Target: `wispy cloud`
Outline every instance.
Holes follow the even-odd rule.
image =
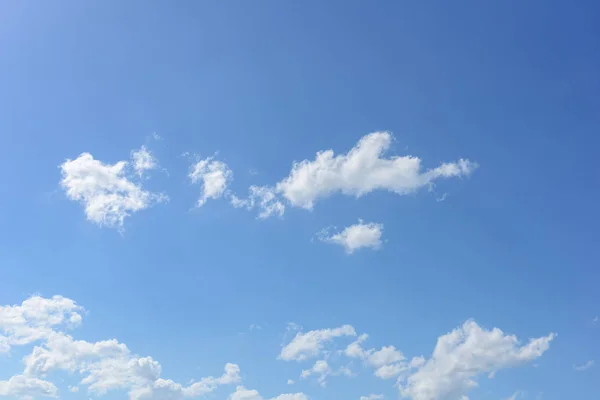
[[[594,360],[590,360],[580,365],[574,365],[573,368],[577,371],[583,371],[593,367],[595,365],[595,361]]]

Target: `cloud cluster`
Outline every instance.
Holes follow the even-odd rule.
[[[420,158],[412,156],[385,156],[395,138],[388,132],[374,132],[364,136],[347,153],[335,154],[333,150],[318,151],[314,159],[294,162],[288,176],[270,185],[251,185],[245,198],[237,196],[230,188],[233,178],[233,172],[225,162],[218,160],[214,156],[195,160],[189,167],[188,178],[191,183],[200,185],[201,191],[195,206],[201,207],[210,199],[225,198],[232,206],[249,210],[258,210],[258,218],[263,219],[273,216],[283,217],[287,206],[312,209],[317,201],[338,194],[359,197],[374,191],[383,190],[402,195],[412,193],[424,187],[431,187],[436,179],[467,176],[477,168],[477,164],[466,159],[442,164],[432,169],[423,170]],[[157,159],[145,145],[131,152],[131,161],[120,161],[113,164],[100,162],[89,153],[83,153],[74,160],[68,159],[60,166],[62,174],[61,184],[69,199],[83,203],[87,219],[99,225],[123,229],[124,220],[132,214],[169,199],[166,195],[145,190],[140,181],[148,171],[160,168]],[[349,254],[362,247],[377,248],[381,246],[381,225],[358,223],[330,236],[326,231],[321,233],[321,240],[342,245]]]
[[[241,383],[240,369],[238,365],[231,363],[225,365],[223,374],[217,377],[209,376],[185,385],[161,377],[161,365],[151,357],[141,357],[131,352],[127,346],[114,339],[92,342],[75,339],[65,331],[77,327],[82,321],[83,308],[70,299],[60,296],[49,298],[33,296],[19,305],[7,306],[0,306],[0,339],[3,344],[2,351],[7,352],[14,346],[35,344],[31,353],[24,357],[24,372],[0,383],[0,395],[16,398],[58,397],[59,390],[54,383],[41,379],[56,371],[65,371],[74,376],[80,376],[79,385],[69,387],[70,392],[78,392],[80,387],[86,387],[89,394],[100,396],[119,389],[128,393],[130,400],[176,400],[199,397],[215,391],[218,387]],[[292,395],[282,395],[281,399],[306,399],[302,393]]]
[[[471,389],[477,386],[477,379],[483,375],[491,376],[500,370],[517,366],[534,360],[542,356],[548,349],[555,336],[552,332],[549,335],[530,340],[525,344],[521,344],[516,336],[505,333],[497,328],[488,330],[479,326],[476,322],[469,320],[459,327],[448,333],[440,336],[430,358],[418,356],[407,359],[402,352],[393,345],[367,349],[363,345],[368,339],[368,334],[362,334],[338,352],[349,358],[362,360],[365,366],[373,369],[375,376],[382,379],[395,379],[401,396],[413,400],[452,400],[464,398]],[[315,330],[304,333],[300,332],[283,348],[279,358],[285,360],[304,361],[311,358],[320,356],[324,351],[324,344],[330,344],[335,349],[333,341],[346,337],[356,337],[356,330],[351,326],[345,325],[339,328]],[[303,379],[315,374],[319,383],[323,385],[327,376],[332,375],[332,366],[325,360],[319,360],[310,368],[302,372]]]

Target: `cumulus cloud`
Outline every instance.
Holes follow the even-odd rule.
[[[352,358],[356,358],[364,360],[365,364],[375,369],[374,375],[382,379],[391,379],[416,366],[420,365],[422,359],[418,357],[413,358],[410,362],[406,361],[404,354],[393,346],[384,346],[380,349],[365,349],[361,346],[368,338],[368,334],[362,334],[343,351],[345,355]]]
[[[498,328],[486,330],[473,321],[467,321],[460,327],[446,334],[439,337],[431,358],[425,361],[405,378],[401,376],[400,389],[400,395],[413,400],[447,400],[459,398],[466,395],[469,390],[477,386],[476,378],[482,374],[492,374],[501,369],[512,367],[537,359],[549,348],[550,343],[555,336],[554,334],[530,340],[527,344],[521,346],[516,336],[506,334]]]
[[[344,325],[337,328],[316,330],[304,333],[299,331],[294,338],[287,345],[283,347],[280,353],[279,358],[286,361],[294,360],[299,361],[318,356],[321,352],[325,344],[336,338],[346,336],[357,336],[353,327],[349,325]]]
[[[140,149],[132,151],[131,158],[133,163],[133,167],[138,176],[142,177],[146,171],[156,169],[158,166],[158,162],[153,153],[148,150],[145,145],[140,148]]]
[[[258,391],[251,389],[247,389],[243,386],[238,386],[235,392],[231,394],[228,398],[228,400],[267,400],[261,396]],[[269,399],[272,400],[308,400],[308,396],[303,393],[296,393],[292,394],[282,394],[276,397]]]
[[[204,205],[208,199],[219,199],[225,194],[226,190],[232,179],[233,173],[225,163],[214,159],[214,157],[210,157],[197,161],[191,167],[188,176],[191,182],[195,184],[197,183],[201,184],[201,194],[196,206],[200,207]]]
[[[577,371],[583,371],[588,369],[594,366],[595,362],[594,360],[590,360],[585,363],[580,365],[574,365],[574,369]]]
[[[236,364],[226,363],[223,375],[216,377],[205,377],[186,386],[161,378],[161,365],[150,357],[141,357],[131,352],[125,344],[119,342],[115,339],[93,342],[75,339],[63,331],[81,324],[84,309],[71,300],[59,295],[49,298],[34,296],[24,301],[21,305],[0,306],[0,335],[8,347],[36,343],[31,353],[24,357],[25,370],[23,374],[14,376],[7,381],[0,381],[0,395],[19,397],[57,397],[58,390],[52,383],[39,379],[55,371],[64,371],[81,376],[80,386],[86,386],[89,394],[101,395],[114,390],[126,390],[131,400],[177,400],[186,397],[199,397],[212,392],[222,385],[235,384],[241,382],[240,369]]]
[[[36,378],[23,375],[17,375],[12,377],[7,381],[0,381],[0,397],[10,397],[27,399],[37,397],[45,397],[56,398],[58,394],[58,390],[56,386],[50,382]]]
[[[0,306],[0,335],[3,345],[0,350],[9,351],[12,345],[24,345],[46,339],[53,334],[55,328],[65,329],[74,327],[81,324],[83,308],[77,305],[73,300],[60,296],[55,296],[51,298],[43,298],[39,296],[32,296],[18,305]]]
[[[383,232],[383,224],[373,223],[365,223],[361,220],[356,224],[344,228],[341,232],[335,233],[330,233],[330,229],[323,230],[317,234],[317,238],[323,242],[340,245],[345,249],[348,254],[351,254],[357,250],[364,248],[379,249],[382,245],[381,237]]]
[[[379,190],[389,191],[401,195],[410,194],[424,187],[432,187],[437,179],[468,176],[477,168],[477,163],[462,158],[455,162],[443,163],[433,169],[423,170],[420,158],[412,156],[385,156],[395,138],[388,132],[375,132],[363,136],[349,152],[336,155],[333,150],[318,151],[314,160],[305,160],[293,163],[289,175],[273,185],[267,186],[250,186],[248,198],[242,199],[232,194],[230,201],[233,206],[250,210],[256,208],[260,210],[260,218],[283,215],[286,203],[294,207],[312,209],[317,201],[335,194],[340,194],[357,197]]]
[[[317,200],[339,193],[359,197],[376,190],[386,190],[401,195],[412,193],[421,188],[430,185],[439,178],[467,176],[476,168],[478,164],[462,158],[456,162],[444,163],[435,168],[422,171],[421,160],[413,156],[398,156],[384,157],[385,152],[390,148],[394,137],[388,132],[375,132],[362,137],[359,141],[348,153],[335,155],[333,150],[318,151],[314,160],[305,160],[294,163],[290,174],[276,185],[276,190],[294,206],[311,209]]]
[[[128,161],[120,161],[114,164],[104,163],[95,159],[91,154],[86,152],[73,160],[67,159],[60,167],[62,175],[61,185],[65,191],[68,198],[81,203],[84,207],[87,219],[101,226],[122,228],[125,218],[136,212],[147,208],[157,203],[168,200],[167,195],[146,191],[140,184],[133,181],[130,175],[131,168]],[[134,158],[133,170],[141,175],[143,171],[149,169],[148,159],[141,154],[146,152],[142,146],[142,150],[132,153]]]

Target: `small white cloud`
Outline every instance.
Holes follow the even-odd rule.
[[[293,164],[290,174],[276,185],[276,191],[284,196],[293,206],[311,209],[317,200],[339,193],[358,197],[376,190],[386,190],[401,195],[412,193],[419,189],[430,185],[439,178],[467,176],[477,168],[477,164],[463,158],[455,162],[442,164],[436,168],[425,171],[421,171],[421,159],[411,156],[393,156],[388,158],[382,157],[390,147],[394,139],[389,132],[375,132],[362,137],[359,141],[348,153],[335,155],[333,150],[319,151],[314,160],[305,160]]]
[[[67,159],[60,167],[62,174],[62,179],[60,183],[66,192],[68,198],[83,204],[87,218],[98,225],[103,226],[122,228],[125,218],[136,212],[147,208],[156,203],[167,201],[168,197],[163,194],[152,193],[143,189],[141,185],[133,182],[127,174],[128,162],[120,161],[114,164],[105,164],[97,160],[89,153],[82,153],[79,157],[73,160]]]
[[[302,332],[297,333],[290,343],[282,348],[279,358],[286,361],[294,360],[299,361],[318,356],[321,352],[325,344],[336,338],[346,336],[357,336],[353,327],[349,325],[344,325],[338,328],[315,330],[304,333]]]
[[[266,186],[250,186],[249,191],[248,198],[242,199],[233,194],[229,196],[231,205],[232,205],[236,208],[245,208],[249,210],[256,208],[260,210],[258,218],[261,219],[265,219],[272,216],[282,217],[285,211],[285,206],[278,198],[273,188]]]
[[[437,203],[438,202],[442,202],[445,201],[448,195],[447,193],[443,193],[441,196],[436,198]]]
[[[301,374],[301,378],[305,379],[312,375],[317,375],[318,382],[322,387],[326,387],[326,380],[329,375],[331,375],[332,371],[328,364],[326,360],[317,360],[311,368],[307,370],[303,370]]]
[[[215,157],[210,157],[198,161],[191,166],[188,176],[192,183],[200,183],[202,186],[202,191],[196,206],[200,207],[204,205],[208,199],[219,199],[224,195],[227,188],[232,179],[233,173],[224,162],[212,159]]]
[[[583,371],[588,369],[594,366],[595,362],[594,360],[590,360],[585,363],[581,365],[574,365],[574,369],[577,371]]]
[[[139,149],[131,152],[131,158],[133,163],[133,167],[136,173],[140,177],[142,177],[146,171],[152,170],[158,168],[158,162],[152,153],[144,146]]]
[[[348,254],[351,254],[357,250],[363,248],[370,248],[375,250],[380,249],[382,245],[383,224],[373,223],[365,223],[360,219],[358,223],[347,227],[341,232],[330,234],[328,229],[323,230],[317,234],[318,239],[326,243],[330,243],[340,245],[345,249]]]
[[[361,395],[360,400],[380,400],[384,399],[384,396],[380,394],[371,394],[367,396],[362,396]]]
[[[250,332],[251,331],[260,330],[262,329],[262,326],[257,324],[251,324],[249,327]]]
[[[77,386],[69,386],[68,388],[70,392],[75,393],[79,392],[79,387]]]
[[[521,391],[517,391],[514,393],[509,397],[504,400],[515,400],[523,396],[523,392]]]
[[[599,317],[597,316],[595,316],[592,321],[593,323],[597,323],[599,321]]]
[[[294,380],[290,379],[288,379],[287,382],[288,385],[292,385],[296,382]]]
[[[243,386],[238,386],[235,392],[231,394],[228,398],[228,400],[267,400],[261,396],[258,391],[252,389],[247,389]],[[308,396],[303,393],[296,393],[292,394],[282,394],[276,397],[269,399],[272,400],[308,400]]]

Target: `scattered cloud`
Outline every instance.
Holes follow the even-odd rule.
[[[167,195],[145,191],[140,184],[133,181],[130,175],[131,168],[128,161],[120,161],[114,164],[107,164],[95,159],[90,153],[83,153],[74,160],[68,159],[60,166],[62,176],[61,185],[69,199],[80,202],[84,207],[87,219],[101,226],[114,227],[122,229],[125,218],[136,212],[147,208],[157,203],[168,201]],[[139,151],[131,154],[139,159],[133,159],[133,171],[140,174],[149,167],[148,161]]]
[[[261,330],[262,328],[262,326],[258,324],[252,324],[249,326],[249,330],[252,331],[257,330]]]
[[[325,344],[336,338],[346,336],[357,336],[353,327],[349,325],[344,325],[337,328],[316,330],[304,333],[300,332],[286,345],[282,349],[279,358],[286,361],[296,360],[300,361],[319,356]]]
[[[384,396],[380,394],[371,394],[369,395],[360,397],[360,400],[383,400],[384,398]]]
[[[200,197],[197,202],[197,206],[200,207],[204,205],[208,199],[220,199],[226,192],[226,190],[232,179],[233,173],[225,163],[214,159],[214,157],[209,157],[205,159],[199,160],[192,165],[189,172],[188,177],[193,184],[199,183],[202,187]]]
[[[595,316],[592,321],[593,323],[597,323],[599,321],[599,317],[597,316]]]
[[[523,392],[521,391],[516,391],[516,392],[511,395],[511,396],[506,398],[505,400],[516,400],[518,398],[523,396]]]
[[[422,357],[415,357],[410,362],[406,362],[405,355],[393,346],[384,346],[380,349],[365,349],[361,346],[368,338],[368,334],[362,334],[343,351],[345,355],[352,358],[358,358],[364,360],[365,364],[375,369],[374,375],[381,379],[390,379],[396,377],[402,373],[419,366],[423,363]]]
[[[229,199],[231,204],[236,208],[246,208],[247,210],[251,210],[255,208],[259,208],[259,219],[265,219],[271,216],[275,216],[282,217],[285,211],[285,206],[278,198],[273,188],[266,186],[250,186],[248,197],[245,199],[241,199],[234,194],[230,194]]]
[[[143,146],[139,149],[131,152],[131,158],[133,163],[133,167],[136,173],[140,177],[142,177],[146,171],[152,170],[158,168],[158,162],[154,155],[145,147],[147,146]]]
[[[0,395],[22,398],[41,397],[58,397],[58,390],[54,384],[41,379],[56,371],[65,371],[81,377],[79,386],[86,386],[88,394],[101,395],[114,390],[126,390],[131,400],[177,400],[186,397],[197,397],[213,392],[219,386],[240,383],[240,367],[231,363],[226,364],[222,375],[217,377],[205,377],[186,386],[161,378],[161,365],[150,357],[141,357],[132,353],[126,345],[114,339],[92,342],[77,340],[64,331],[80,325],[85,310],[70,299],[60,296],[49,298],[34,296],[17,305],[0,307],[0,336],[8,347],[35,343],[34,350],[23,359],[25,367],[23,374],[14,376],[6,381],[0,381]],[[70,391],[77,390],[77,387],[71,386]]]
[[[319,360],[309,369],[303,370],[301,374],[301,378],[303,379],[307,378],[312,375],[317,375],[319,384],[323,387],[327,386],[326,385],[326,380],[329,375],[331,375],[332,371],[330,367],[327,362],[328,361],[323,360]]]
[[[247,389],[242,386],[238,386],[235,392],[231,394],[228,398],[228,400],[267,400],[261,396],[258,391],[254,390]],[[276,397],[269,399],[272,400],[308,400],[308,396],[303,393],[297,393],[293,394],[282,394]]]
[[[555,335],[552,333],[547,336],[529,340],[528,344],[521,346],[515,335],[509,335],[496,328],[489,330],[482,328],[473,321],[467,321],[460,327],[446,334],[439,337],[431,358],[426,360],[406,377],[401,377],[399,382],[400,394],[413,400],[446,400],[458,398],[464,395],[471,389],[477,386],[476,378],[480,375],[492,373],[502,369],[516,366],[539,358],[548,348]]]
[[[296,382],[294,380],[290,379],[288,379],[287,382],[288,385],[292,385]]]
[[[401,195],[412,193],[431,184],[439,178],[445,178],[467,176],[477,168],[477,164],[463,158],[456,162],[444,163],[433,169],[422,171],[420,158],[412,156],[400,156],[384,157],[385,152],[390,149],[394,137],[388,132],[375,132],[362,137],[359,141],[348,153],[335,155],[333,150],[318,151],[314,160],[305,160],[294,163],[290,175],[276,184],[276,191],[289,201],[292,206],[308,209],[312,209],[316,201],[337,193],[359,197],[376,190],[386,190]]]
[[[590,360],[585,363],[580,365],[574,365],[574,369],[577,371],[583,371],[593,367],[595,363],[595,361],[594,360]]]
[[[360,219],[358,223],[344,228],[341,232],[330,234],[330,229],[323,230],[317,234],[317,238],[323,242],[340,245],[345,249],[348,254],[352,254],[357,250],[364,248],[370,248],[376,250],[382,247],[382,242],[381,238],[383,231],[383,224],[373,223],[365,223]]]

